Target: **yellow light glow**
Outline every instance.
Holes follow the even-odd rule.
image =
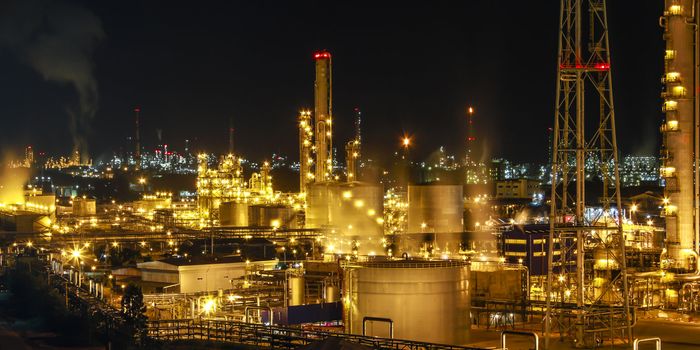
[[[203,308],[203,310],[207,315],[211,313],[214,309],[215,305],[215,303],[213,299],[209,299],[204,303]]]

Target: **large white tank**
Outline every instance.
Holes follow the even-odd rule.
[[[468,343],[470,330],[469,267],[466,263],[454,261],[401,260],[397,261],[366,262],[347,267],[344,272],[344,285],[346,332],[354,334],[363,334],[363,320],[367,317],[391,320],[394,338],[455,345]],[[366,335],[390,338],[389,322],[369,321],[366,324]]]

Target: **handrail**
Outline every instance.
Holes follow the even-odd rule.
[[[638,338],[634,340],[633,344],[633,348],[634,350],[638,350],[639,348],[639,344],[645,342],[654,342],[655,344],[656,350],[661,350],[661,340],[658,336],[653,338],[639,339]]]
[[[513,331],[507,330],[505,330],[501,332],[501,346],[502,350],[507,348],[506,343],[506,336],[510,334],[511,335],[519,335],[531,337],[534,339],[535,345],[534,350],[539,350],[539,338],[537,334],[533,332]]]
[[[389,323],[390,331],[390,338],[393,339],[394,337],[394,321],[389,318],[373,317],[369,316],[365,316],[363,319],[362,328],[362,334],[363,336],[367,336],[366,331],[366,323],[369,321],[374,321],[378,322]]]

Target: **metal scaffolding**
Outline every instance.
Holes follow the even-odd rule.
[[[558,65],[553,148],[551,203],[546,304],[545,347],[554,332],[573,341],[577,347],[588,347],[608,343],[631,342],[631,326],[626,273],[625,246],[622,224],[618,163],[606,5],[604,0],[561,0]],[[603,187],[586,200],[586,181],[599,181]],[[587,36],[588,46],[581,45]]]

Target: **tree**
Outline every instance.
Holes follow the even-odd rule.
[[[143,301],[143,294],[141,288],[134,284],[130,284],[125,288],[121,303],[121,311],[133,332],[135,343],[143,345],[145,341],[147,333],[147,325],[146,306]]]

